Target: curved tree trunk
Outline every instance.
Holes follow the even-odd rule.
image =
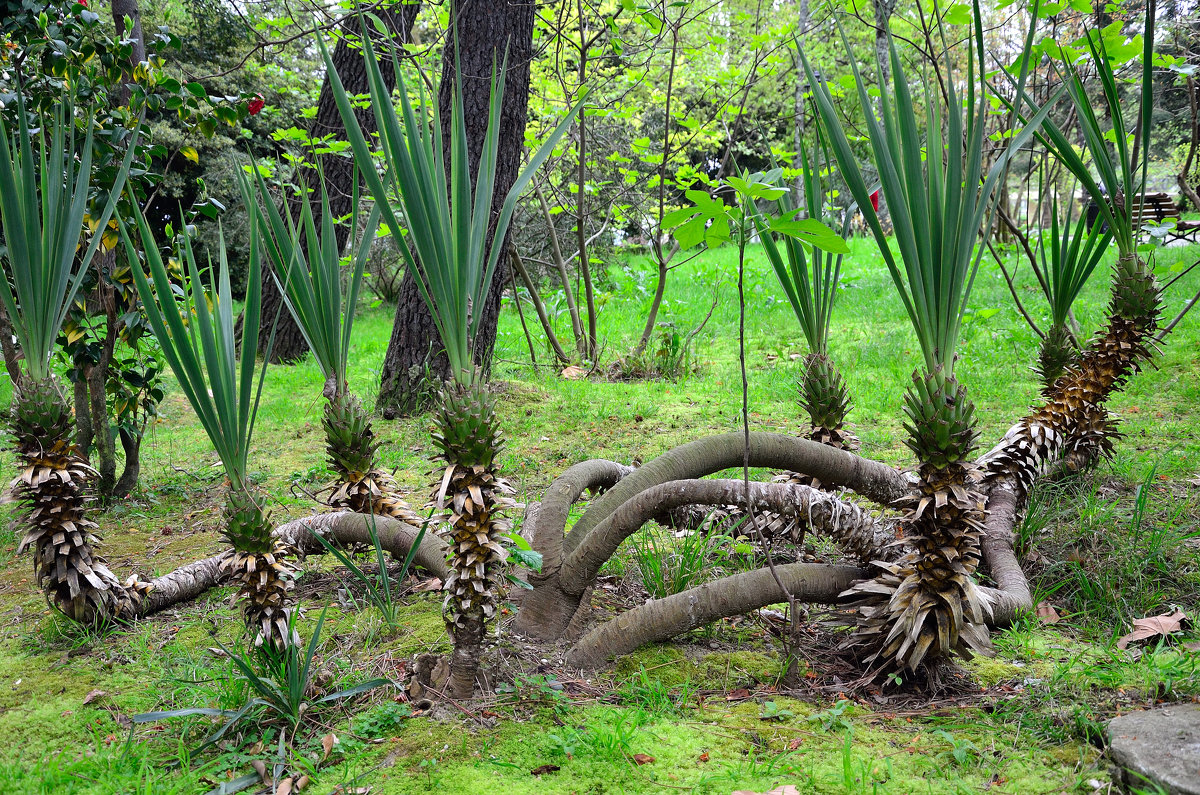
[[[450,119],[450,93],[455,83],[455,60],[463,71],[461,80],[472,182],[477,171],[479,154],[486,132],[492,71],[508,56],[492,211],[495,219],[522,165],[529,92],[530,63],[532,58],[535,4],[526,0],[459,0],[452,5],[457,41],[452,34],[447,41],[439,94],[444,139]],[[393,330],[382,368],[378,405],[384,417],[390,419],[422,411],[449,375],[449,365],[433,320],[410,274],[406,273],[402,281]],[[495,342],[501,295],[507,278],[506,263],[502,256],[490,285],[474,350],[475,360],[485,372],[489,371]]]
[[[813,531],[830,536],[846,552],[864,563],[893,556],[900,547],[887,548],[896,539],[889,528],[859,506],[824,491],[800,484],[786,483],[749,483],[749,495],[742,480],[714,479],[672,481],[646,490],[624,503],[587,536],[562,564],[559,585],[568,594],[578,596],[592,583],[601,567],[616,551],[621,543],[663,510],[685,505],[751,504],[755,512],[769,511],[796,517]]]
[[[518,615],[517,629],[533,637],[551,639],[565,635],[576,616],[586,609],[587,594],[601,566],[612,557],[622,542],[655,516],[674,507],[699,504],[746,504],[746,489],[742,480],[673,480],[645,490],[624,503],[588,534],[554,571],[548,571],[544,564],[539,580],[530,579],[535,592],[527,596]],[[768,510],[796,517],[816,531],[828,534],[844,549],[864,562],[893,557],[896,550],[888,548],[894,539],[890,529],[860,507],[819,489],[793,483],[750,483],[750,500],[757,510]],[[537,614],[525,616],[527,609]]]
[[[371,544],[370,529],[373,521],[381,547],[395,559],[403,560],[417,539],[420,529],[394,519],[346,512],[334,512],[311,516],[284,524],[275,531],[278,538],[303,556],[323,553],[326,549],[315,536],[319,534],[339,546]],[[231,554],[227,551],[215,556],[188,564],[151,581],[149,593],[143,598],[137,612],[138,616],[145,616],[193,599],[227,579],[228,569],[221,565]],[[445,545],[431,530],[427,530],[412,560],[415,565],[442,579],[448,576]]]
[[[299,328],[284,305],[271,268],[268,264],[263,271],[263,297],[260,339],[261,352],[265,353],[274,327],[274,342],[270,352],[270,362],[275,363],[296,361],[307,352],[308,347]],[[332,55],[332,60],[347,91],[351,96],[370,93],[361,48],[350,46],[360,35],[359,21],[355,15],[348,15],[344,26],[352,36],[339,38]],[[355,171],[353,159],[330,154],[319,157],[333,217],[340,218],[349,215],[352,209]],[[389,58],[391,44],[399,46],[408,41],[420,7],[419,1],[378,8],[376,13],[391,32],[391,43],[377,35],[376,45],[382,59]],[[322,84],[315,117],[308,131],[313,140],[332,135],[335,140],[344,139],[344,128],[333,94],[330,80],[327,75]],[[375,131],[374,114],[368,106],[355,111],[364,135],[368,136]],[[350,231],[348,224],[337,224],[335,230],[339,251],[345,247]],[[395,86],[395,73],[388,62],[380,71],[390,92]],[[321,222],[321,207],[314,205],[314,220],[319,230]],[[298,206],[294,206],[293,217],[298,216]]]
[[[523,596],[513,627],[516,631],[530,636],[545,637],[544,627],[563,625],[561,615],[567,602],[558,586],[558,579],[563,557],[564,528],[571,508],[586,490],[599,491],[610,488],[635,469],[610,461],[595,459],[575,464],[554,480],[535,511],[531,508],[527,513],[525,530],[533,548],[542,555],[542,566],[539,572],[529,574],[528,581],[533,589]]]
[[[570,649],[565,660],[572,667],[591,670],[601,667],[610,659],[630,652],[648,643],[661,642],[724,617],[738,615],[769,605],[786,601],[789,595],[799,602],[836,603],[840,594],[855,582],[868,576],[866,571],[857,567],[804,563],[775,566],[774,574],[766,567],[720,579],[659,600],[654,600],[624,613],[592,630]],[[780,580],[786,587],[786,592],[779,587]]]
[[[817,477],[822,483],[832,487],[845,487],[881,505],[888,505],[909,493],[910,483],[904,475],[890,466],[815,442],[782,434],[756,432],[750,434],[750,466],[792,471]],[[624,502],[645,489],[670,481],[699,478],[743,463],[744,437],[742,433],[735,432],[701,439],[675,448],[644,465],[595,502],[574,526],[565,539],[566,550],[572,551],[588,533]]]

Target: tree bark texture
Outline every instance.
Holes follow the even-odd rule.
[[[775,573],[766,567],[713,581],[665,598],[652,601],[624,613],[592,630],[570,649],[565,660],[573,667],[590,670],[601,667],[610,659],[630,652],[648,643],[661,642],[722,618],[738,615],[769,605],[787,601],[789,594],[798,602],[836,603],[840,594],[856,581],[866,578],[869,574],[859,567],[803,563],[796,563],[775,567]],[[787,590],[780,588],[781,581]]]
[[[543,555],[541,571],[528,575],[528,581],[534,589],[523,596],[514,624],[514,630],[530,636],[545,637],[545,627],[569,625],[571,615],[564,615],[572,603],[559,587],[559,573],[563,558],[564,529],[571,508],[586,490],[599,491],[610,488],[635,469],[614,462],[596,459],[579,463],[569,468],[552,482],[536,510],[528,510],[524,527],[533,548]]]
[[[293,362],[307,353],[308,347],[299,328],[284,305],[273,274],[273,267],[268,263],[263,270],[263,304],[260,335],[260,352],[265,353],[274,329],[274,341],[270,353],[271,363]],[[383,79],[389,91],[395,88],[395,76],[390,56],[392,46],[399,47],[410,40],[412,27],[420,9],[419,1],[380,8],[376,12],[391,33],[391,41],[386,40],[369,24],[368,28],[374,35],[373,44],[379,57]],[[335,219],[351,214],[353,200],[355,172],[352,158],[330,154],[319,157],[324,184],[329,196],[330,210]],[[344,36],[338,40],[332,55],[333,62],[346,90],[351,96],[370,93],[362,48],[350,46],[349,39]],[[336,140],[343,140],[345,130],[334,98],[330,79],[326,75],[319,96],[316,115],[309,129],[309,135],[314,140],[329,136]],[[375,130],[374,114],[370,107],[356,109],[356,116],[364,135],[369,138]],[[347,224],[337,224],[334,229],[339,251],[345,248],[351,229]],[[357,40],[361,34],[357,17],[349,14],[344,25],[345,32]],[[321,207],[314,203],[314,220],[319,230],[321,222]],[[293,199],[290,206],[293,217],[298,218],[300,205]]]
[[[830,487],[845,487],[880,505],[888,505],[909,493],[911,484],[904,475],[885,464],[809,440],[776,433],[752,432],[750,436],[750,466],[797,472],[815,476]],[[647,488],[674,480],[695,479],[743,464],[744,438],[742,433],[735,432],[701,439],[675,448],[644,465],[594,502],[573,527],[565,540],[566,551],[572,551],[588,533],[624,502]]]
[[[563,563],[560,575],[561,586],[565,592],[578,596],[595,578],[600,568],[617,550],[621,543],[662,511],[685,505],[744,505],[749,502],[756,512],[770,511],[796,517],[812,531],[832,538],[846,552],[864,563],[894,555],[900,547],[887,548],[896,539],[886,526],[861,507],[822,490],[795,483],[750,483],[749,491],[742,480],[720,479],[672,481],[647,489],[624,503],[585,537]]]
[[[448,37],[439,92],[444,139],[451,119],[450,102],[459,63],[472,185],[486,131],[493,67],[498,69],[507,52],[508,64],[500,125],[498,158],[492,206],[493,224],[522,165],[529,92],[530,63],[533,53],[534,3],[529,0],[459,0],[451,5],[455,33]],[[378,405],[384,417],[389,419],[421,411],[449,376],[449,363],[431,316],[410,273],[406,273],[401,285],[392,334],[382,368]],[[490,368],[507,265],[501,257],[483,307],[479,336],[474,343],[475,362],[486,371]]]
[[[381,548],[397,560],[404,560],[418,537],[419,529],[394,519],[347,512],[331,512],[295,520],[277,528],[276,533],[283,542],[298,551],[301,556],[325,553],[325,548],[315,536],[319,534],[337,546],[371,544],[370,529],[373,521]],[[196,598],[207,590],[220,584],[227,578],[228,570],[220,565],[231,553],[223,552],[215,556],[188,564],[151,581],[151,587],[138,612],[140,616],[145,616]],[[446,548],[444,543],[428,528],[413,558],[413,564],[444,580],[449,573],[445,563]]]

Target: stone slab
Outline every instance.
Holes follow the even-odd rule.
[[[1171,795],[1200,795],[1200,704],[1183,704],[1132,713],[1114,718],[1109,724],[1110,755],[1120,770],[1122,783],[1129,787],[1146,788],[1149,781],[1157,784]]]

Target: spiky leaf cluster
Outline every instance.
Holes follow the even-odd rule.
[[[801,392],[800,403],[810,416],[812,430],[811,439],[843,448],[852,437],[842,432],[851,404],[847,386],[839,369],[827,355],[811,353],[804,359],[804,368],[800,386]]]
[[[492,468],[504,449],[504,443],[495,411],[494,400],[483,385],[476,381],[465,387],[448,386],[442,393],[439,403],[435,410],[435,428],[432,434],[432,442],[449,465],[459,465],[469,468]]]
[[[968,461],[979,434],[975,427],[974,405],[967,397],[965,388],[939,367],[928,373],[914,372],[911,385],[904,394],[905,429],[907,433],[905,443],[925,468],[935,471]]]
[[[1078,353],[1067,326],[1063,323],[1054,323],[1040,342],[1035,370],[1043,385],[1043,393],[1048,394],[1052,391],[1054,383],[1077,357]]]
[[[342,393],[331,396],[324,410],[322,425],[325,434],[327,459],[331,468],[341,481],[359,480],[374,469],[375,454],[381,442],[372,429],[372,416],[355,396],[348,393]]]

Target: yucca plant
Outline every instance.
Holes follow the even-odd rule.
[[[393,517],[418,527],[422,520],[396,492],[396,485],[388,474],[375,466],[375,455],[380,443],[372,428],[372,415],[349,389],[347,379],[350,342],[364,270],[380,217],[378,204],[372,208],[355,251],[347,284],[343,289],[342,257],[336,242],[334,221],[323,180],[318,176],[322,212],[319,232],[308,199],[301,200],[299,224],[288,209],[280,213],[260,172],[254,168],[254,176],[238,176],[246,210],[255,214],[266,253],[271,261],[283,300],[309,346],[325,380],[323,393],[328,401],[323,416],[327,460],[337,479],[329,491],[328,501],[331,508]],[[351,240],[356,239],[359,226],[359,203],[355,196]]]
[[[532,156],[505,197],[499,217],[493,220],[491,209],[495,187],[503,87],[493,70],[487,131],[478,158],[478,173],[472,187],[461,86],[454,87],[448,136],[449,152],[444,151],[441,120],[436,102],[426,102],[423,87],[415,110],[397,66],[398,115],[367,36],[363,35],[364,54],[372,102],[386,167],[381,177],[328,52],[323,49],[327,70],[357,164],[399,247],[434,320],[450,364],[452,381],[445,386],[435,413],[433,440],[446,465],[432,497],[437,508],[448,511],[451,574],[446,583],[445,615],[454,643],[449,688],[454,698],[471,696],[481,655],[486,623],[495,613],[505,553],[499,537],[510,528],[502,513],[512,507],[511,487],[499,476],[497,462],[504,445],[493,401],[472,358],[487,295],[519,195],[575,119],[580,106],[576,105]]]
[[[0,124],[0,211],[7,273],[0,273],[0,294],[25,364],[15,383],[9,419],[21,470],[14,485],[27,510],[27,529],[19,548],[33,548],[36,578],[51,605],[76,620],[91,626],[135,615],[141,587],[134,579],[123,586],[94,550],[96,524],[87,518],[85,488],[94,471],[79,457],[74,441],[72,409],[50,364],[55,342],[100,243],[131,166],[137,128],[101,212],[88,220],[87,213],[92,170],[93,120],[89,117],[82,122],[86,130],[82,143],[77,139],[74,105],[64,98],[50,117],[37,120],[29,115],[18,91],[15,137],[6,118]],[[90,219],[94,233],[81,251],[81,235]]]
[[[1050,306],[1051,324],[1040,345],[1036,370],[1043,384],[1043,394],[1050,395],[1058,378],[1078,356],[1078,346],[1068,325],[1071,307],[1103,257],[1113,236],[1112,229],[1104,224],[1089,224],[1086,214],[1081,213],[1077,219],[1073,219],[1073,202],[1068,202],[1065,219],[1060,221],[1060,209],[1056,198],[1051,197],[1051,227],[1048,234],[1041,234],[1037,251],[1045,278],[1046,296]]]
[[[844,377],[829,356],[828,341],[833,308],[837,295],[844,252],[825,251],[814,245],[810,253],[799,238],[781,234],[782,251],[764,216],[755,207],[754,221],[762,242],[762,247],[786,295],[808,344],[809,352],[804,360],[800,384],[801,404],[809,415],[811,423],[810,439],[842,449],[857,448],[857,439],[843,430],[851,404]],[[799,148],[805,217],[822,220],[825,197],[820,173],[811,161],[805,144],[801,141]],[[783,219],[792,219],[800,213],[789,192],[777,199]],[[848,213],[842,236],[848,231]]]
[[[1125,122],[1119,88],[1102,31],[1086,31],[1087,59],[1098,76],[1103,91],[1100,105],[1113,124],[1107,131],[1098,119],[1096,103],[1087,93],[1079,69],[1063,48],[1065,86],[1081,128],[1088,163],[1055,123],[1019,88],[1015,96],[1030,108],[1021,116],[1044,116],[1037,124],[1038,138],[1082,186],[1099,211],[1099,219],[1107,224],[1119,253],[1114,267],[1106,325],[1055,382],[1044,404],[1010,430],[1001,444],[988,457],[988,478],[1009,478],[1023,495],[1041,473],[1064,453],[1078,451],[1087,456],[1109,452],[1116,427],[1103,405],[1151,355],[1161,310],[1161,289],[1150,265],[1137,251],[1141,235],[1140,202],[1145,189],[1153,102],[1153,43],[1155,27],[1153,8],[1148,6],[1144,26],[1136,137]],[[1131,137],[1140,144],[1131,147]]]
[[[989,103],[982,75],[984,52],[979,9],[975,7],[974,47],[969,49],[965,98],[949,78],[944,87],[947,109],[943,118],[936,93],[925,87],[924,132],[894,41],[889,44],[895,96],[879,95],[880,121],[869,111],[874,104],[853,56],[851,65],[879,178],[900,253],[897,260],[872,204],[864,176],[841,124],[828,87],[817,78],[802,51],[802,61],[840,171],[872,231],[918,339],[924,365],[914,373],[904,399],[906,443],[919,462],[919,492],[907,505],[904,526],[911,552],[895,564],[882,564],[882,574],[855,587],[857,628],[852,641],[868,648],[867,663],[881,672],[915,670],[924,661],[956,651],[965,654],[989,649],[981,597],[973,577],[979,562],[983,504],[971,458],[978,437],[974,406],[955,376],[955,351],[981,253],[975,244],[980,231],[990,224],[994,195],[1010,154],[1033,134],[1026,125],[985,173],[984,158]]]
[[[256,371],[262,298],[260,242],[256,216],[249,215],[250,245],[241,339],[237,339],[228,261],[222,234],[219,239],[219,269],[207,288],[187,234],[180,235],[178,254],[188,279],[178,301],[166,264],[143,214],[135,207],[135,221],[150,274],[149,279],[140,266],[132,268],[135,284],[152,330],[182,390],[197,415],[223,465],[228,480],[223,532],[233,549],[223,564],[238,583],[244,621],[255,645],[282,652],[299,640],[290,626],[294,572],[287,560],[291,552],[275,537],[264,499],[248,478],[248,458],[265,370]],[[123,221],[119,229],[131,262],[137,262],[137,251]]]

